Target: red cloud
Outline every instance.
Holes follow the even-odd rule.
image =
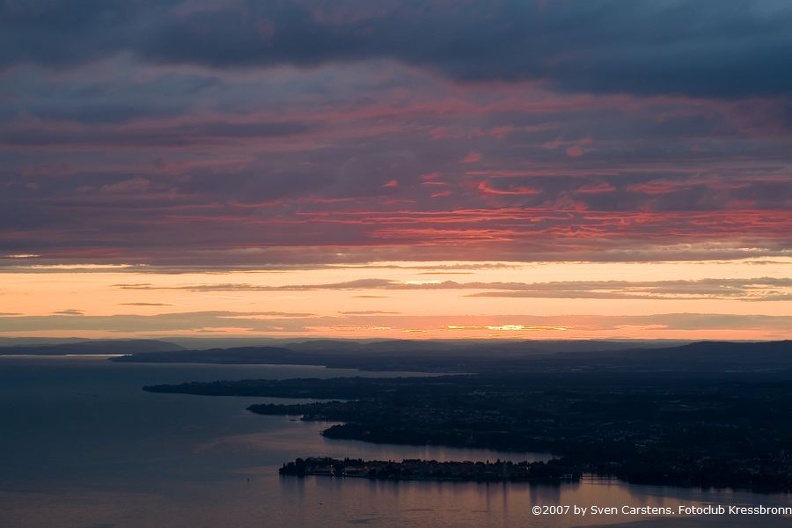
[[[597,194],[613,192],[617,189],[614,186],[606,182],[591,184],[582,186],[573,191],[577,193],[588,194]]]
[[[469,152],[465,157],[461,159],[461,163],[475,163],[480,162],[482,158],[481,153],[477,152]]]
[[[542,190],[526,187],[512,187],[508,189],[497,189],[490,186],[488,182],[484,181],[480,181],[477,187],[478,190],[485,194],[502,195],[532,195],[541,194]]]

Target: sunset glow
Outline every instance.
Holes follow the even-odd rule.
[[[29,265],[10,267],[1,274],[4,298],[13,310],[3,312],[0,321],[2,335],[72,335],[112,337],[207,334],[280,337],[485,338],[557,339],[606,338],[674,338],[786,339],[790,335],[792,283],[788,275],[792,257],[775,257],[725,261],[629,263],[555,262],[379,262],[362,265],[291,266],[270,270],[177,271],[140,266]]]

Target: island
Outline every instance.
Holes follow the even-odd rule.
[[[564,481],[577,482],[581,477],[580,472],[558,460],[551,460],[547,462],[519,462],[503,461],[487,462],[453,461],[439,462],[435,460],[405,459],[400,462],[375,460],[367,461],[360,459],[335,459],[327,457],[299,458],[282,466],[278,471],[282,475],[303,477],[309,475],[387,480],[422,480],[445,481],[508,482],[557,483]]]

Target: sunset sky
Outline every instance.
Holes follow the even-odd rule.
[[[0,336],[150,337],[227,336],[384,338],[653,339],[792,339],[792,2],[778,1],[533,0],[0,0]]]

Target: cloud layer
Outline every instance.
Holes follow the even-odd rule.
[[[380,260],[688,260],[790,255],[792,245],[792,43],[792,7],[781,1],[703,2],[466,0],[363,1],[121,0],[3,0],[0,7],[0,255],[37,255],[42,262],[105,262],[229,268],[247,266],[370,262]]]

